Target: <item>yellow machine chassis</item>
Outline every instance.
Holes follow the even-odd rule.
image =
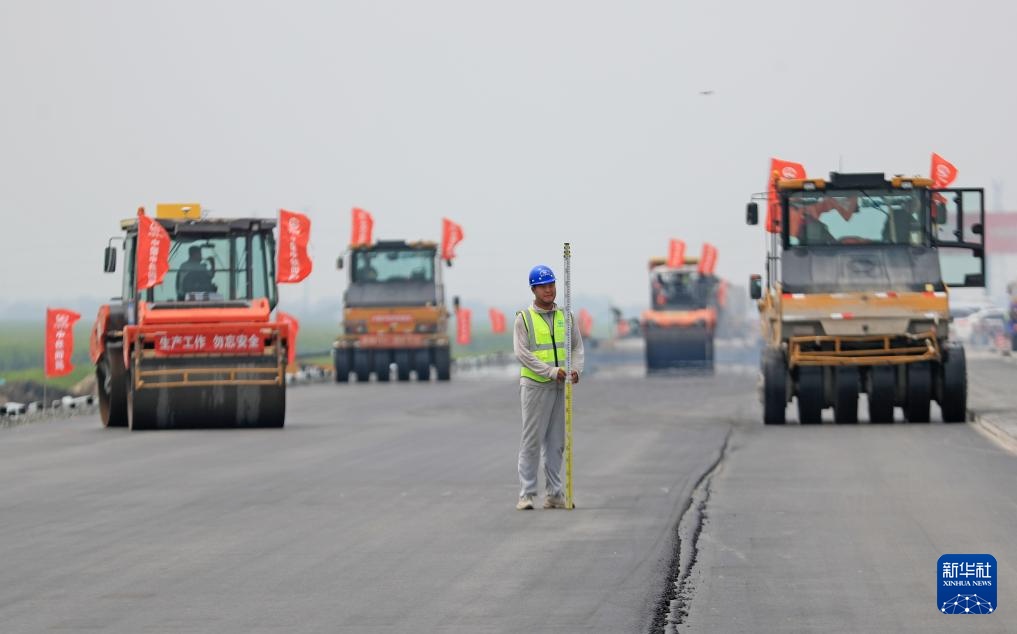
[[[935,329],[920,334],[894,335],[843,336],[833,335],[809,336],[795,336],[788,339],[789,367],[802,366],[851,366],[900,365],[928,361],[937,361],[941,359],[941,353]],[[881,342],[883,347],[859,350],[842,348],[845,342],[862,343]],[[833,350],[803,350],[803,346],[831,342],[835,345]],[[901,347],[891,347],[891,340],[900,338],[905,336],[917,345]]]

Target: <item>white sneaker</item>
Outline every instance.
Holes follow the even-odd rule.
[[[543,506],[544,509],[566,509],[566,501],[564,495],[548,495],[545,499]]]
[[[516,510],[533,510],[534,507],[533,502],[535,496],[531,495],[525,495],[520,497],[516,505]]]

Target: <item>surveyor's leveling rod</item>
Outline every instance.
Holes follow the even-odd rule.
[[[564,288],[566,343],[565,422],[565,442],[564,451],[566,480],[565,484],[566,508],[574,510],[573,477],[572,422],[573,418],[572,379],[572,337],[571,272],[570,266],[571,256],[570,243],[564,243]]]

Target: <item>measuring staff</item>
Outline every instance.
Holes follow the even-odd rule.
[[[531,510],[537,493],[537,478],[540,456],[544,457],[545,489],[546,495],[543,507],[547,509],[567,508],[565,491],[561,477],[565,438],[565,391],[567,350],[566,312],[555,304],[557,292],[555,275],[549,267],[539,264],[530,271],[529,282],[534,300],[529,307],[516,313],[514,328],[514,352],[521,365],[520,390],[522,417],[522,431],[518,460],[520,491],[516,509]],[[574,316],[569,314],[572,338],[571,354],[572,384],[578,384],[584,365],[583,343],[578,328],[574,328]]]

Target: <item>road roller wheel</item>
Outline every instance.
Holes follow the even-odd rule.
[[[939,402],[944,422],[949,423],[965,422],[966,418],[967,389],[966,360],[964,348],[960,346],[951,346],[946,348],[946,354],[941,365],[941,380]]]
[[[836,423],[858,423],[857,409],[859,392],[859,375],[856,367],[837,367],[834,371],[834,418]]]
[[[927,362],[908,364],[907,369],[907,390],[905,408],[905,417],[909,422],[918,423],[929,423],[932,381],[931,368]]]
[[[874,366],[869,369],[868,401],[869,405],[869,422],[874,423],[892,423],[894,419],[896,369],[892,366]]]
[[[126,427],[128,423],[127,406],[127,391],[126,370],[123,363],[122,344],[112,344],[107,346],[103,355],[96,367],[96,373],[100,415],[103,427]]]
[[[366,350],[354,350],[353,355],[353,370],[357,378],[357,382],[368,382],[370,377],[370,353]]]
[[[385,350],[375,350],[374,355],[374,371],[378,382],[388,382],[390,378],[390,361],[391,357],[389,352]]]
[[[348,349],[333,349],[333,357],[335,373],[334,380],[339,383],[348,383],[352,364],[351,353]]]
[[[410,379],[411,365],[411,356],[409,350],[396,350],[394,354],[394,362],[397,367],[396,373],[398,381],[407,381]]]
[[[430,352],[427,348],[414,351],[414,368],[417,374],[417,381],[430,381]]]
[[[450,381],[450,376],[451,363],[450,354],[450,350],[448,346],[442,346],[435,349],[435,363],[438,381]]]
[[[822,422],[822,412],[824,403],[823,368],[806,366],[798,368],[798,385],[797,396],[799,423],[804,424],[818,424]]]
[[[764,424],[785,424],[786,420],[787,390],[787,367],[782,350],[768,349],[763,352],[762,359],[763,394],[763,412]]]

